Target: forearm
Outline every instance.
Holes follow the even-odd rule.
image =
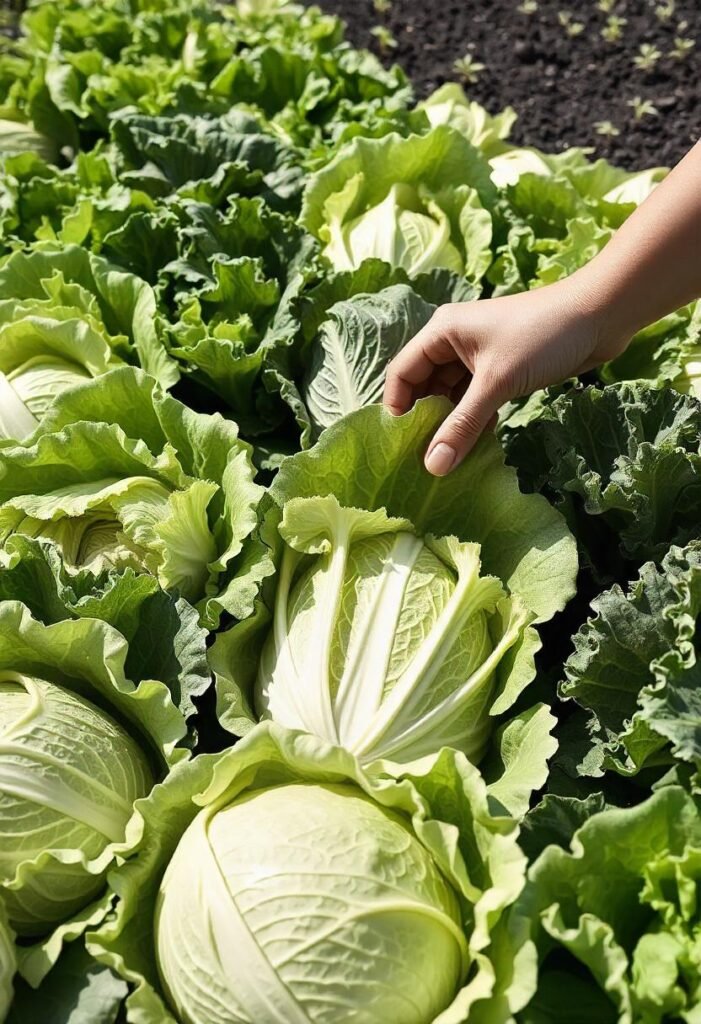
[[[576,274],[585,301],[599,309],[607,331],[612,337],[631,336],[640,329],[701,295],[701,142],[699,142],[623,225],[597,257]]]

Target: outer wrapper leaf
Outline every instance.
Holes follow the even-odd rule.
[[[123,980],[116,977],[110,969],[96,962],[87,952],[82,943],[74,942],[67,946],[55,966],[37,989],[33,989],[21,978],[17,979],[15,997],[7,1020],[8,1024],[45,1024],[47,1005],[51,1008],[51,1024],[115,1024],[128,990]]]
[[[89,950],[135,986],[127,1002],[127,1020],[144,1024],[175,1020],[165,1005],[156,967],[152,927],[154,902],[162,874],[184,830],[200,809],[217,800],[229,801],[241,793],[280,782],[352,782],[379,803],[408,815],[418,839],[428,848],[459,895],[466,936],[474,962],[468,982],[434,1024],[459,1024],[497,990],[502,994],[493,1022],[510,1021],[510,1008],[528,973],[528,964],[501,963],[498,936],[505,909],[517,896],[523,884],[524,859],[517,846],[515,823],[509,818],[490,815],[486,788],[479,774],[463,757],[446,751],[429,766],[422,762],[395,779],[365,773],[351,755],[305,734],[287,731],[264,722],[233,750],[220,755],[198,757],[186,771],[175,771],[142,802],[130,825],[129,841],[136,844],[135,855],[111,874],[110,881],[119,898],[114,916],[89,937]]]
[[[310,353],[310,363],[303,388],[308,409],[317,433],[353,411],[381,400],[385,373],[389,363],[430,318],[435,307],[425,302],[407,286],[395,285],[374,295],[359,295],[349,302],[336,303],[328,312],[328,318],[321,327],[317,341]]]
[[[188,758],[188,750],[181,745],[187,734],[185,719],[175,706],[165,683],[148,678],[137,685],[127,676],[128,647],[125,639],[107,624],[93,619],[67,620],[46,626],[34,619],[25,605],[9,600],[0,603],[0,667],[58,684],[98,705],[124,725],[151,759],[156,777],[168,767]],[[37,985],[58,959],[64,942],[78,938],[87,927],[98,924],[109,907],[109,898],[100,897],[41,941],[18,949],[19,969],[30,984]],[[79,850],[47,850],[35,861],[24,861],[18,870],[17,876],[33,874],[51,866],[52,861],[77,865],[90,875],[101,876],[113,860],[119,844],[111,843],[95,858],[89,859]]]

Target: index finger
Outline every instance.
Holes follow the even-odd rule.
[[[386,408],[395,415],[399,415],[407,411],[413,404],[417,387],[427,381],[432,375],[437,367],[456,360],[456,353],[440,325],[440,320],[435,314],[432,318],[392,361],[388,366],[384,389],[383,402]]]

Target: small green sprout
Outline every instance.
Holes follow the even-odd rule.
[[[662,53],[658,48],[651,44],[647,43],[640,44],[638,55],[633,58],[633,62],[638,69],[645,72],[654,70],[658,62],[662,58]]]
[[[389,29],[384,26],[378,25],[369,30],[371,34],[377,40],[380,51],[384,53],[396,48],[398,44],[396,39]]]
[[[475,60],[470,53],[468,53],[454,61],[453,69],[468,83],[475,84],[481,72],[485,70],[485,65]]]
[[[620,131],[611,121],[605,120],[607,121],[599,121],[594,123],[594,129],[597,134],[601,136],[615,137],[620,135]]]
[[[517,5],[517,10],[524,15],[530,15],[535,13],[538,9],[538,4],[537,0],[522,0],[522,2]]]
[[[585,24],[573,20],[573,14],[569,11],[560,11],[558,14],[558,20],[561,26],[565,28],[568,36],[575,37],[581,34],[585,28]]]
[[[373,0],[373,7],[376,13],[380,14],[384,14],[388,13],[391,9],[392,5],[392,0]]]
[[[622,37],[622,31],[627,22],[626,18],[611,14],[607,19],[605,27],[601,31],[601,36],[606,42],[613,43],[618,42]]]
[[[613,11],[616,4],[617,0],[598,0],[596,5],[599,10],[604,13],[608,14]]]
[[[694,48],[696,44],[694,39],[689,37],[675,36],[674,43],[674,47],[671,52],[671,56],[677,60],[683,60]]]
[[[672,18],[675,12],[676,4],[675,0],[664,0],[664,2],[655,6],[655,14],[659,21],[666,22]]]
[[[627,105],[633,109],[635,120],[639,121],[648,116],[658,116],[659,112],[652,102],[637,96],[627,102]]]

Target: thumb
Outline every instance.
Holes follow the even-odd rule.
[[[485,374],[477,373],[471,382],[464,396],[453,411],[445,420],[432,439],[425,457],[425,467],[433,476],[444,476],[459,465],[475,444],[482,433],[494,418],[502,402],[496,383],[488,381]]]

